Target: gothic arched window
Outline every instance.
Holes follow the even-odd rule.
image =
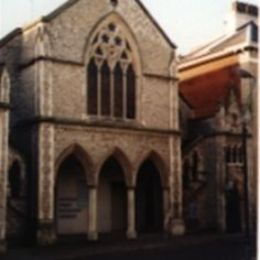
[[[115,117],[122,118],[123,116],[123,72],[119,63],[117,63],[117,64],[114,71],[114,109],[114,113]]]
[[[87,110],[89,115],[113,118],[132,119],[136,118],[136,74],[132,50],[129,43],[122,33],[119,26],[114,23],[110,23],[106,26],[102,27],[100,31],[94,35],[89,52],[89,58],[87,66]]]
[[[128,68],[127,73],[127,118],[131,118],[129,119],[135,118],[135,102],[134,102],[136,97],[134,96],[136,95],[135,92],[136,82],[135,77],[135,73],[133,68],[131,64]]]
[[[107,62],[106,61],[102,64],[101,71],[101,112],[102,116],[109,116],[111,111],[110,98],[111,89],[110,84],[111,83],[110,78],[110,69]]]
[[[92,115],[96,115],[98,110],[97,105],[98,92],[97,88],[98,76],[98,72],[97,67],[95,63],[95,60],[92,58],[89,63],[88,66],[88,89],[88,113]]]

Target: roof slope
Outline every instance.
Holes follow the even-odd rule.
[[[161,34],[165,40],[169,45],[172,48],[177,48],[176,44],[172,42],[168,36],[162,28],[148,10],[140,0],[135,0],[136,2],[140,7],[153,24]],[[54,19],[58,16],[64,11],[81,0],[67,0],[66,2],[48,14],[44,16],[36,22],[46,22],[46,23]],[[17,35],[22,33],[22,32],[21,28],[16,28],[7,35],[2,39],[0,41],[0,47],[5,44],[12,39]],[[34,22],[33,22],[32,24],[38,24]]]
[[[200,46],[183,57],[181,58],[183,59],[179,62],[182,64],[192,60],[195,59],[212,54],[223,51],[229,48],[236,48],[240,45],[251,43],[256,43],[253,38],[259,38],[257,37],[253,37],[253,30],[257,32],[258,30],[258,26],[252,21],[251,21],[238,28],[237,29],[233,34],[225,35],[223,35],[201,46]],[[252,35],[250,39],[250,36],[248,39],[248,35]],[[248,34],[248,30],[251,32]]]

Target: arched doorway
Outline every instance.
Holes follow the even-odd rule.
[[[88,221],[87,217],[88,203],[88,192],[87,188],[86,175],[83,167],[81,163],[76,156],[70,154],[63,162],[58,169],[58,173],[56,187],[56,219],[57,235],[70,235],[87,234],[87,229]]]
[[[110,233],[117,234],[125,234],[127,223],[127,208],[126,187],[124,179],[124,175],[122,167],[114,157],[109,157],[106,161],[102,166],[99,178],[98,199],[98,229],[99,233],[104,234]]]
[[[17,241],[25,238],[26,232],[27,223],[26,200],[24,188],[24,183],[25,181],[22,176],[22,168],[20,162],[16,159],[11,165],[8,172],[7,198],[7,238],[13,241]]]
[[[136,194],[136,221],[137,231],[142,233],[151,232],[158,232],[163,230],[163,207],[162,188],[160,175],[158,170],[154,164],[153,161],[148,159],[142,165],[139,170],[137,179]]]

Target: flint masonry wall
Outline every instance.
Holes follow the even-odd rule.
[[[0,56],[0,61],[8,64],[13,68],[12,101],[14,108],[12,112],[13,137],[14,147],[26,158],[28,173],[32,176],[30,180],[31,188],[31,194],[34,199],[31,204],[32,218],[42,218],[48,216],[48,221],[53,218],[53,210],[55,173],[51,169],[55,168],[56,161],[64,150],[74,144],[79,144],[91,157],[97,167],[101,167],[102,162],[116,147],[123,151],[134,168],[138,168],[142,162],[151,152],[155,152],[161,159],[165,167],[166,181],[163,186],[171,186],[171,195],[174,183],[178,201],[181,197],[178,191],[181,187],[181,182],[179,169],[180,161],[179,147],[180,143],[178,115],[177,85],[171,77],[170,69],[175,53],[175,49],[165,38],[137,1],[118,1],[118,5],[114,7],[109,0],[82,0],[73,2],[71,6],[62,10],[58,15],[52,14],[44,18],[43,22],[39,22],[26,29],[2,48],[7,55]],[[141,71],[138,72],[137,99],[137,119],[131,124],[122,124],[110,123],[111,126],[89,123],[86,110],[86,53],[89,39],[98,24],[112,14],[119,17],[120,22],[124,23],[136,46],[140,62]],[[64,119],[64,123],[28,124],[27,119],[32,119],[36,116],[47,116],[39,108],[40,99],[44,102],[51,102],[52,109],[51,113],[54,118]],[[46,94],[47,82],[43,77],[44,89],[39,89],[39,65],[41,61],[45,75],[50,75],[51,101]],[[43,55],[52,59],[40,61]],[[48,178],[41,174],[49,170]],[[18,127],[17,123],[22,123],[22,127]]]

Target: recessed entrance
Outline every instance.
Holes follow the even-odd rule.
[[[126,213],[127,209],[126,193],[126,189],[123,172],[122,168],[118,162],[114,157],[110,157],[103,165],[100,173],[98,195],[98,229],[99,233],[104,234],[108,233],[119,234],[125,233],[126,229],[127,221],[127,217]]]
[[[87,217],[88,203],[88,193],[87,189],[86,176],[83,168],[79,160],[73,154],[64,160],[60,167],[58,171],[58,175],[56,191],[56,208],[57,230],[57,234],[63,235],[87,234],[87,227],[88,221]]]
[[[136,219],[137,231],[142,233],[153,232],[158,232],[163,230],[163,214],[162,187],[161,182],[160,175],[154,163],[150,160],[146,160],[142,165],[138,173],[136,193]]]
[[[17,160],[15,160],[9,169],[8,175],[7,196],[7,213],[6,217],[7,223],[7,237],[10,241],[15,242],[19,242],[23,241],[26,237],[27,225],[27,212],[26,195],[23,187],[25,180],[22,179],[22,170],[20,162]]]

